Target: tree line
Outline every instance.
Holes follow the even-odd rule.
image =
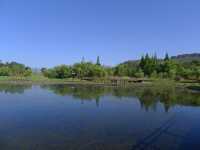
[[[4,63],[0,62],[0,76],[25,76],[23,77],[29,76],[33,73],[32,72],[31,68],[26,66],[23,64],[22,64],[15,62],[10,62],[10,63],[8,62]]]
[[[150,78],[167,78],[179,80],[182,79],[199,79],[200,77],[200,61],[196,60],[189,62],[185,63],[181,63],[175,60],[170,58],[168,54],[166,54],[164,59],[158,59],[156,55],[151,56],[148,54],[144,55],[146,56],[142,56],[140,60],[132,62],[130,61],[123,63],[120,64],[114,67],[108,67],[101,64],[100,59],[98,56],[97,59],[96,63],[88,62],[83,60],[80,62],[73,65],[60,65],[50,69],[42,68],[41,71],[43,75],[49,78],[57,78],[61,79],[68,78],[80,78],[80,79],[88,77],[96,77],[101,78],[114,76],[121,77],[130,77],[141,78],[145,77]]]
[[[168,54],[165,55],[164,59],[160,59],[155,55],[151,55],[147,54],[142,56],[140,60],[134,61],[129,61],[125,62],[113,67],[110,67],[102,65],[99,55],[97,58],[96,63],[89,62],[82,59],[82,61],[71,65],[60,65],[53,68],[42,68],[41,71],[44,76],[50,78],[56,78],[60,79],[71,78],[76,78],[80,79],[89,78],[94,78],[117,77],[126,77],[145,78],[143,77],[150,78],[168,78],[177,80],[184,79],[189,79],[200,80],[200,60],[195,60],[184,62],[180,62],[175,59],[170,58]],[[19,63],[15,62],[8,62],[4,63],[0,62],[0,76],[20,76],[24,77],[33,75],[31,68]]]
[[[102,77],[111,76],[112,74],[112,68],[108,67],[102,66],[100,62],[100,58],[98,57],[97,56],[97,61],[95,64],[91,62],[86,62],[83,60],[79,63],[75,63],[75,64],[71,66],[67,65],[60,65],[53,68],[47,69],[46,68],[42,68],[41,71],[42,72],[44,76],[51,78],[58,78],[62,79],[67,78],[79,78],[81,79],[87,77]]]

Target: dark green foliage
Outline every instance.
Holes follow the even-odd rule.
[[[0,67],[0,76],[9,76],[10,74],[10,69],[8,67],[4,66]]]
[[[42,68],[41,71],[43,73],[48,69],[46,68]]]
[[[72,70],[69,66],[64,65],[60,65],[60,66],[55,67],[52,69],[46,69],[44,68],[41,70],[44,75],[45,76],[51,78],[58,78],[62,79],[67,78],[71,76]]]
[[[190,62],[184,63],[179,62],[174,59],[171,59],[167,53],[166,54],[164,59],[158,59],[156,55],[152,56],[151,57],[148,53],[144,56],[142,56],[140,61],[127,61],[118,65],[114,67],[106,67],[101,65],[100,61],[100,57],[97,57],[97,60],[95,64],[90,62],[85,62],[84,58],[80,63],[75,63],[74,65],[70,66],[63,65],[50,69],[43,68],[41,71],[46,77],[53,78],[61,78],[59,79],[68,78],[81,78],[79,79],[98,77],[98,78],[115,76],[122,77],[130,77],[141,78],[145,77],[158,78],[168,78],[177,80],[186,79],[199,80],[200,78],[200,60],[195,60]],[[5,74],[9,74],[9,69],[8,71],[6,67],[1,69],[0,70],[0,75],[2,71]],[[14,71],[13,72],[17,73],[19,69],[18,69]]]
[[[169,56],[167,52],[164,59],[164,61],[168,61],[169,60]]]
[[[190,62],[184,63],[180,63],[180,62],[170,58],[168,54],[166,54],[164,59],[158,59],[156,55],[152,56],[152,57],[147,54],[146,55],[141,57],[141,59],[138,64],[138,61],[127,61],[131,63],[126,62],[121,64],[116,67],[115,68],[115,75],[118,76],[140,77],[147,76],[145,77],[160,78],[164,78],[179,79],[177,80],[184,79],[192,79],[199,80],[200,76],[200,60],[194,60]]]
[[[99,55],[97,58],[96,65],[101,66],[100,59]]]
[[[139,66],[141,70],[142,68],[142,72],[143,71],[145,76],[151,76],[154,72],[154,74],[157,73],[157,70],[159,66],[158,67],[158,63],[157,56],[156,55],[152,57],[150,57],[147,53],[145,57],[142,56]]]
[[[29,76],[33,75],[32,74],[32,69],[28,67],[26,67],[23,75],[26,77]]]
[[[71,68],[65,65],[60,65],[62,66],[58,66],[54,68],[56,73],[56,78],[61,78],[61,79],[70,77],[71,73]]]

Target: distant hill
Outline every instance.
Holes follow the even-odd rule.
[[[183,54],[175,56],[172,56],[171,58],[180,62],[184,62],[182,63],[186,62],[190,62],[195,60],[200,61],[200,53],[192,53],[190,54]]]
[[[183,54],[175,56],[172,56],[171,59],[172,59],[179,62],[184,63],[188,63],[195,60],[200,61],[200,53],[193,53],[189,54]],[[130,61],[126,61],[120,64],[126,64],[130,66],[131,68],[131,66],[135,66],[139,64],[140,60],[128,60]],[[162,59],[160,59],[158,60],[162,61]]]
[[[126,61],[120,64],[134,65],[135,65],[139,64],[140,60],[130,60]]]
[[[130,60],[123,62],[118,65],[125,65],[131,68],[133,67],[134,68],[138,66],[140,62],[140,60]]]

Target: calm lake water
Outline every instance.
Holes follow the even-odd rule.
[[[164,150],[183,149],[197,149],[200,145],[200,93],[181,89],[176,89],[172,87],[160,88],[162,87],[146,88],[142,87],[132,88],[119,88],[91,86],[57,85],[34,86],[28,85],[0,85],[0,149],[3,150],[121,150],[160,149]]]

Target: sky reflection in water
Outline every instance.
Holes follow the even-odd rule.
[[[26,85],[5,85],[0,86],[0,149],[9,150],[27,149],[48,150],[55,149],[64,150],[68,149],[77,150],[114,150],[155,149],[189,149],[199,146],[200,132],[200,94],[186,90],[176,89],[172,87],[160,87],[146,88],[142,87],[132,88],[121,88],[89,86],[51,85],[36,86]]]

